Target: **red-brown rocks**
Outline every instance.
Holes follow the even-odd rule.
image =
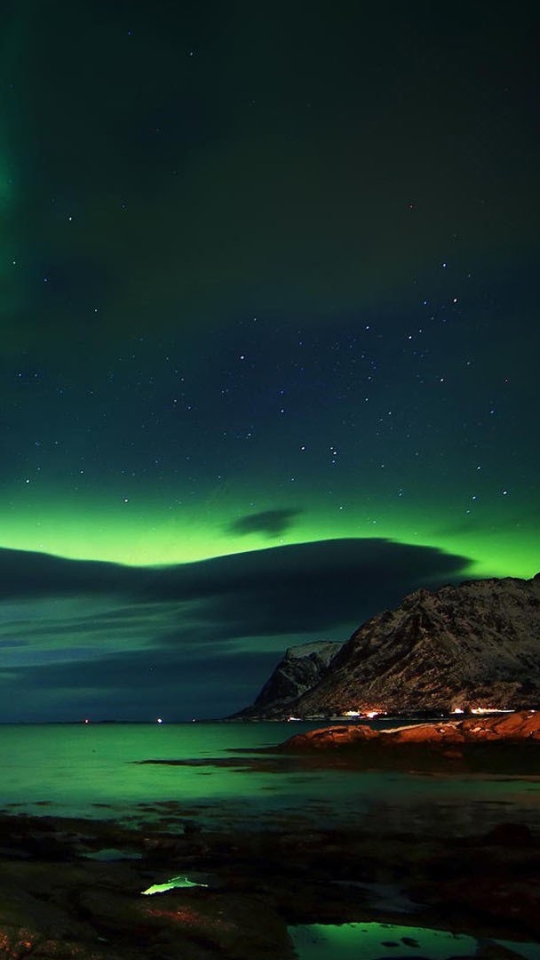
[[[357,746],[369,741],[377,740],[379,736],[378,732],[366,726],[339,725],[318,729],[292,737],[283,746],[292,750],[331,750]]]
[[[333,726],[318,729],[292,737],[282,745],[282,749],[293,752],[329,751],[356,748],[375,741],[382,747],[405,745],[424,745],[448,747],[489,742],[508,743],[536,742],[540,745],[540,714],[532,710],[502,716],[480,717],[415,724],[391,730],[376,731],[366,726],[354,725]],[[458,752],[445,751],[450,758],[458,758]]]

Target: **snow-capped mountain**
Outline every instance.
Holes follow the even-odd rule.
[[[469,581],[457,587],[446,586],[434,592],[422,588],[406,597],[398,608],[375,616],[365,623],[332,656],[329,646],[327,658],[317,657],[312,668],[311,654],[293,656],[288,652],[246,716],[271,716],[291,714],[301,717],[343,715],[350,711],[386,713],[479,708],[512,708],[540,707],[540,578],[540,574],[530,580],[512,578]],[[296,698],[287,699],[282,696],[278,681],[299,664],[301,668]]]
[[[296,701],[300,696],[309,691],[327,674],[331,662],[342,647],[343,643],[322,640],[290,647],[262,689],[252,706],[237,715],[241,718],[260,717],[271,718],[291,714],[288,705]]]

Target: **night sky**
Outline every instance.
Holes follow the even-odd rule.
[[[0,721],[222,716],[251,702],[286,646],[318,638],[343,640],[365,619],[417,588],[485,576],[533,576],[539,569],[538,302],[538,22],[532,4],[488,2],[254,2],[12,0],[0,9],[0,183],[2,348],[0,354]]]

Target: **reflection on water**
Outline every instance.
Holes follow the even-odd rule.
[[[426,960],[448,960],[454,958],[475,956],[480,943],[477,939],[463,934],[456,934],[446,931],[381,923],[361,923],[326,925],[320,924],[290,927],[289,931],[300,960],[328,960],[329,956],[335,960],[379,960],[388,957],[398,960],[420,956]],[[491,942],[507,947],[526,960],[538,960],[538,944],[503,941],[497,940]]]
[[[0,800],[3,810],[110,820],[133,827],[149,821],[171,834],[203,833],[209,827],[225,831],[273,830],[301,838],[314,826],[327,830],[335,828],[350,837],[355,832],[377,843],[385,834],[417,838],[483,835],[498,823],[526,824],[534,837],[540,832],[540,776],[469,773],[451,764],[444,770],[348,769],[321,768],[266,750],[290,736],[290,724],[141,725],[25,727],[1,727],[0,762],[2,773]],[[291,932],[300,960],[374,960],[422,957],[433,960],[476,955],[477,939],[438,930],[376,923],[358,923],[339,926],[295,926]],[[143,891],[151,894],[176,887],[206,884],[206,876],[181,875]],[[539,960],[538,944],[507,944],[523,960]],[[396,905],[394,892],[379,885],[378,893],[386,902],[388,918],[409,904]],[[103,848],[94,859],[118,859],[120,851]],[[297,724],[294,730],[309,728],[307,724]],[[321,916],[316,911],[300,916]],[[341,876],[338,868],[334,882]]]
[[[153,895],[169,891],[178,888],[207,887],[208,883],[197,880],[193,880],[183,874],[172,878],[160,884],[154,884],[142,891],[142,895]]]
[[[290,723],[208,724],[2,726],[0,742],[0,763],[2,770],[0,803],[6,811],[43,813],[54,815],[117,818],[131,822],[192,817],[224,827],[278,827],[299,817],[329,827],[402,830],[424,836],[429,829],[439,830],[442,822],[455,834],[484,831],[504,819],[519,819],[534,826],[540,819],[540,777],[469,776],[457,773],[451,765],[446,775],[387,770],[306,769],[295,759],[274,754],[252,755],[284,740],[292,732]],[[316,724],[297,723],[294,732],[312,729]]]

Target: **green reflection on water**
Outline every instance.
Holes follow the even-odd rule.
[[[151,895],[168,891],[177,888],[202,887],[207,887],[208,884],[190,880],[187,876],[178,876],[172,878],[169,880],[160,884],[155,884],[142,892],[143,895]]]
[[[426,928],[379,923],[351,923],[340,925],[329,925],[319,924],[291,927],[289,931],[300,960],[360,960],[377,960],[390,956],[395,960],[422,955],[427,960],[445,960],[449,958],[468,957],[475,955],[479,942],[471,936]],[[538,944],[505,941],[504,945],[528,960],[538,960]],[[493,941],[502,945],[503,941]]]

